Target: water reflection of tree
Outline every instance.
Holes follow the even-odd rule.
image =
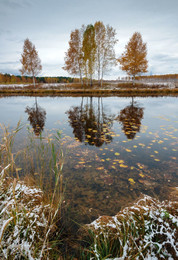
[[[142,121],[144,113],[143,110],[145,108],[139,107],[137,103],[133,101],[133,97],[131,105],[128,106],[121,110],[119,115],[117,118],[120,122],[122,125],[122,129],[129,140],[130,139],[134,139],[136,134],[136,133],[140,131],[141,123],[141,119]]]
[[[98,103],[93,103],[93,99],[91,98],[87,98],[85,104],[84,102],[84,98],[82,98],[81,105],[79,106],[73,107],[68,111],[67,112],[70,124],[73,129],[73,132],[76,138],[81,142],[85,142],[91,145],[94,145],[98,147],[102,146],[105,143],[110,143],[112,140],[112,138],[110,130],[113,122],[114,116],[108,116],[104,111],[102,102],[102,98],[98,98]]]
[[[28,120],[30,123],[36,136],[39,136],[40,134],[43,130],[45,123],[46,117],[46,113],[45,109],[41,108],[37,103],[37,98],[35,98],[35,103],[33,107],[31,107],[27,106],[25,111],[28,115]]]

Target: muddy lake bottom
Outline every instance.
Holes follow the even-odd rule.
[[[55,137],[57,130],[61,136],[58,146],[64,153],[64,166],[62,171],[64,191],[64,199],[63,203],[67,205],[69,217],[80,224],[88,223],[102,215],[114,215],[121,209],[131,204],[142,194],[149,195],[163,201],[169,198],[170,189],[177,186],[178,168],[177,160],[178,150],[178,101],[177,97],[136,97],[132,98],[116,97],[17,97],[0,97],[0,123],[9,126],[10,131],[15,128],[19,119],[25,127],[17,134],[13,149],[15,154],[24,148],[29,141],[29,133],[34,135],[36,143],[40,145],[40,134],[44,143],[50,137],[55,144]],[[17,158],[16,165],[20,170],[19,175],[29,174],[38,179],[39,170],[43,167],[33,160],[33,166]],[[44,170],[44,185],[50,181],[47,159],[43,162]],[[34,155],[39,153],[34,147]]]

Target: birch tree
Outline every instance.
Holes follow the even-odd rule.
[[[69,74],[79,75],[81,83],[83,84],[83,75],[84,71],[83,66],[84,68],[83,57],[82,47],[83,37],[83,27],[79,30],[80,29],[75,29],[75,30],[71,32],[69,44],[69,48],[67,52],[65,54],[65,67],[64,65],[63,69],[69,72]]]
[[[135,80],[135,76],[141,73],[143,73],[147,72],[148,65],[148,61],[146,57],[147,55],[147,48],[146,43],[143,42],[141,34],[139,32],[135,32],[131,38],[130,39],[128,43],[125,47],[125,51],[122,54],[118,61],[120,63],[121,67],[122,70],[127,72],[128,75],[133,77],[133,80]]]
[[[95,30],[96,51],[96,67],[98,75],[98,80],[102,86],[102,84],[103,78],[105,73],[114,65],[116,65],[115,49],[114,48],[118,40],[116,38],[116,32],[114,28],[108,25],[104,26],[103,22],[99,21],[97,22],[96,22],[94,26]]]
[[[33,83],[35,88],[35,77],[41,72],[42,68],[41,61],[36,50],[35,45],[33,45],[31,41],[28,38],[24,41],[23,52],[21,56],[20,62],[22,63],[22,69],[19,71],[23,74],[22,75],[26,74],[32,76],[33,78]]]
[[[86,78],[90,77],[90,85],[92,85],[93,76],[95,71],[95,60],[96,48],[95,35],[95,31],[94,26],[90,24],[90,25],[87,26],[83,36],[83,48],[82,48],[84,56],[83,56],[85,68],[85,72]]]
[[[71,33],[69,44],[69,48],[65,55],[65,66],[62,68],[66,70],[71,74],[80,75],[81,82],[83,74],[85,74],[86,79],[90,79],[90,85],[92,85],[92,82],[95,72],[97,73],[98,81],[102,85],[103,78],[105,73],[112,67],[110,66],[116,65],[115,49],[114,49],[117,42],[115,29],[109,25],[105,26],[102,21],[98,21],[93,25],[91,24],[86,27],[84,26],[79,30],[77,29]]]
[[[105,42],[106,34],[106,30],[104,25],[103,22],[99,21],[97,21],[94,25],[95,30],[95,34],[96,50],[96,68],[98,76],[98,82],[100,81],[102,72],[102,67],[104,55]]]

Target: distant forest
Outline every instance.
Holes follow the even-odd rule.
[[[33,84],[33,78],[29,76],[24,76],[16,75],[18,76],[8,74],[4,74],[0,73],[0,84]],[[75,78],[59,76],[57,77],[36,77],[36,83],[75,83],[80,82],[80,80],[79,78]],[[142,76],[137,76],[136,79],[139,80],[143,80],[158,81],[156,80],[165,81],[178,81],[178,74],[168,74],[164,75],[160,75]]]
[[[8,74],[4,74],[0,73],[0,84],[33,84],[33,77],[26,76],[22,76],[18,75],[17,76]],[[64,77],[60,76],[58,77],[36,77],[36,83],[70,83],[79,81],[80,80],[69,77]]]
[[[145,80],[143,79],[150,80],[156,80],[165,81],[163,80],[168,81],[178,81],[178,74],[166,74],[164,75],[156,75],[144,76],[146,75],[142,76],[137,76],[136,79],[141,80]]]

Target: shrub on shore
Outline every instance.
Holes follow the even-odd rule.
[[[98,260],[103,259],[173,259],[177,259],[178,255],[177,246],[178,228],[177,230],[178,222],[178,203],[174,201],[166,201],[162,202],[145,195],[132,206],[126,208],[113,217],[107,216],[102,216],[90,224],[85,226],[88,232],[88,236],[90,237],[90,242],[88,250],[90,251],[93,258]]]

